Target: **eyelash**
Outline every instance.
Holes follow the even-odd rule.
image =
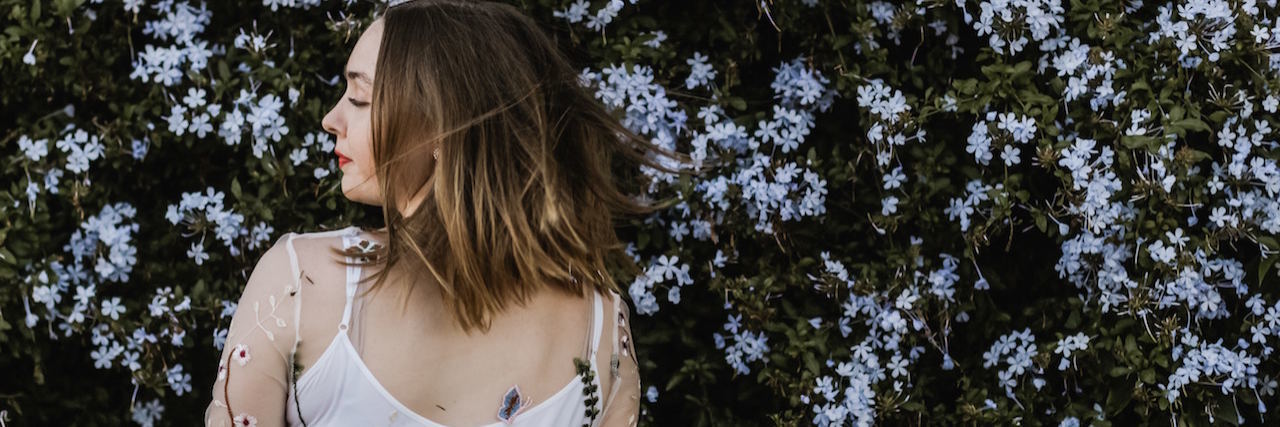
[[[353,105],[357,107],[363,107],[368,105],[368,103],[362,102],[358,102],[353,98],[348,98],[349,102]]]

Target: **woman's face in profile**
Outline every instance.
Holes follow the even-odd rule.
[[[372,154],[371,107],[375,67],[382,35],[382,19],[377,19],[362,33],[355,46],[341,75],[347,86],[341,100],[323,117],[322,126],[324,130],[336,136],[335,148],[342,176],[341,186],[344,196],[355,202],[381,206],[380,186],[375,175]]]

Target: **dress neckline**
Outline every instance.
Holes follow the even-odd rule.
[[[297,392],[290,388],[290,393],[302,393],[308,389],[306,381],[311,380],[312,372],[328,363],[335,346],[340,345],[350,358],[352,363],[363,375],[368,383],[372,385],[384,399],[399,411],[421,423],[434,427],[449,427],[448,425],[432,420],[411,409],[387,390],[373,374],[350,340],[347,328],[340,328],[319,357],[313,362],[312,366],[295,379],[297,386]],[[553,402],[561,398],[582,383],[582,374],[575,374],[564,386],[543,401],[535,403],[522,410],[519,415],[529,417],[547,407],[552,406]],[[342,234],[358,239],[365,230],[353,225],[337,230]],[[595,351],[589,351],[588,357],[591,371],[598,372]],[[598,338],[594,331],[602,325],[594,325],[588,338],[594,341],[593,345],[598,345]],[[500,421],[495,421],[478,427],[498,427],[510,424]],[[603,304],[599,291],[593,293],[593,305]],[[592,375],[592,381],[598,389],[600,385],[598,375]],[[601,314],[598,307],[593,310],[593,315]],[[354,267],[358,278],[360,267]],[[603,321],[603,316],[600,316],[596,323]]]
[[[376,378],[355,349],[349,338],[348,331],[344,329],[340,329],[326,348],[309,369],[304,372],[296,379],[298,392],[291,388],[290,393],[298,394],[306,392],[313,372],[328,363],[335,346],[341,346],[343,351],[350,355],[351,363],[357,367],[364,377],[378,392],[385,399],[399,411],[406,414],[417,421],[435,427],[448,427],[448,425],[432,420],[411,409],[392,394]],[[546,399],[530,406],[519,414],[526,417],[531,416],[571,391],[576,384],[581,384],[581,374],[575,374],[570,380],[555,393]],[[494,427],[508,425],[499,421],[479,426],[482,427]],[[598,371],[596,364],[595,357],[591,357],[590,364],[593,372]],[[593,378],[593,382],[599,387],[598,378]]]

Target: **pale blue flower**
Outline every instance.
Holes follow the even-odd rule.
[[[35,65],[36,59],[34,53],[34,49],[39,40],[35,39],[29,49],[24,55],[22,60],[24,64],[31,65]]]
[[[102,302],[101,309],[102,315],[111,317],[112,320],[118,320],[119,315],[123,314],[126,310],[119,297],[113,297],[109,300]]]
[[[700,52],[695,52],[693,56],[685,62],[691,67],[690,75],[686,78],[685,83],[686,89],[693,89],[700,86],[703,86],[716,77],[717,72],[707,62],[707,57]]]
[[[18,142],[19,149],[23,151],[25,157],[32,161],[38,161],[45,157],[48,153],[48,140],[46,139],[33,140],[26,135],[20,135]]]
[[[112,367],[114,357],[111,356],[108,348],[104,346],[100,346],[95,350],[90,353],[90,357],[94,360],[94,367],[100,369],[107,369]]]
[[[882,208],[881,215],[887,216],[893,214],[897,212],[897,205],[899,201],[898,197],[892,196],[888,196],[882,199]]]
[[[203,261],[209,259],[209,255],[204,252],[204,248],[202,243],[198,242],[193,242],[190,248],[187,252],[187,256],[195,261],[196,265],[202,265]]]
[[[889,190],[887,189],[899,188],[906,180],[906,176],[903,172],[902,166],[897,166],[890,173],[886,174],[882,177],[883,183],[883,189]]]

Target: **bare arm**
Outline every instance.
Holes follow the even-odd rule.
[[[613,321],[608,323],[613,324],[614,338],[612,344],[614,348],[611,360],[615,357],[618,362],[616,376],[611,371],[604,374],[610,375],[611,383],[605,395],[601,421],[601,426],[634,426],[638,423],[641,388],[637,360],[631,334],[629,318],[630,314],[629,306],[622,300],[621,296],[614,294],[613,299],[614,312]]]
[[[205,410],[205,426],[243,426],[256,425],[262,427],[284,425],[293,350],[297,339],[296,310],[300,292],[292,292],[297,283],[292,274],[291,255],[288,250],[291,233],[278,240],[259,260],[246,284],[231,322],[213,388],[213,398]]]

